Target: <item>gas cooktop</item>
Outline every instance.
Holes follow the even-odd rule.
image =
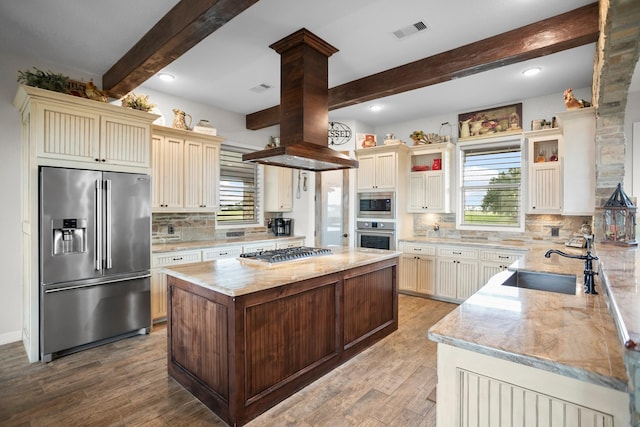
[[[244,253],[239,256],[243,259],[259,261],[271,263],[275,263],[294,260],[316,256],[332,254],[331,249],[308,247],[294,247],[290,248],[278,249],[254,252]]]

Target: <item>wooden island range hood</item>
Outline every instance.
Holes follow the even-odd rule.
[[[304,28],[269,46],[281,55],[281,92],[280,115],[280,146],[242,155],[243,161],[248,161],[277,166],[315,171],[321,171],[354,168],[358,168],[358,162],[348,156],[328,147],[328,58],[338,50]]]

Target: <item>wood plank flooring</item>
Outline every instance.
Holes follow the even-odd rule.
[[[122,340],[61,358],[47,364],[29,364],[21,342],[0,346],[0,426],[226,426],[219,418],[167,375],[166,348],[166,329],[160,325],[149,335]],[[436,345],[426,338],[427,329],[454,308],[453,304],[404,295],[399,296],[399,330],[247,424],[248,427],[279,426],[307,427],[312,426],[435,426]]]

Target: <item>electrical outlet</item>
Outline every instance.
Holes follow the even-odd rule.
[[[175,231],[174,226],[173,224],[169,224],[168,227],[168,234],[174,234]]]
[[[551,236],[554,237],[558,237],[559,235],[559,227],[551,227]]]

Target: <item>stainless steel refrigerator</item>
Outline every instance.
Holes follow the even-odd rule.
[[[47,167],[40,167],[40,213],[40,357],[45,363],[56,357],[127,336],[148,333],[150,329],[150,238],[151,230],[150,179],[149,175]]]

